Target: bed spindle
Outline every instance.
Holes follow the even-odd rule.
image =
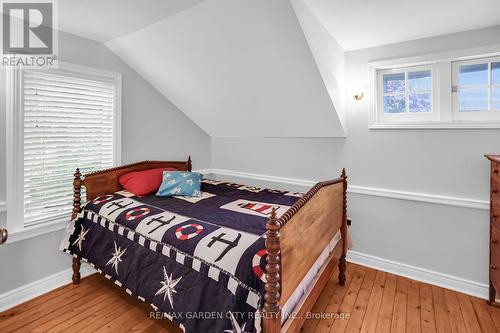
[[[77,168],[74,174],[73,187],[74,191],[73,196],[73,209],[71,219],[75,219],[81,211],[81,189],[82,183],[81,174],[79,168]],[[73,261],[72,266],[73,273],[72,278],[73,284],[79,284],[80,280],[80,271],[81,261],[79,257],[73,257]]]
[[[186,165],[187,163],[187,171],[190,172],[192,171],[192,161],[190,156],[188,156],[188,159]]]
[[[342,215],[343,220],[341,228],[341,234],[343,242],[343,251],[341,256],[339,259],[339,265],[338,263],[339,270],[339,274],[338,279],[339,285],[344,286],[345,284],[346,278],[345,274],[346,268],[347,236],[347,177],[345,168],[343,168],[341,175],[343,186],[343,217]]]
[[[266,236],[265,245],[268,253],[266,261],[266,277],[263,312],[263,328],[265,333],[279,333],[281,329],[281,311],[279,302],[280,300],[280,245],[280,235],[279,231],[281,226],[276,216],[276,211],[273,207],[272,213],[266,226],[267,231]]]

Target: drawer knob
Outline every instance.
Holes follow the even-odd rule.
[[[496,244],[497,243],[497,239],[493,239],[491,240],[492,244]]]
[[[497,194],[498,192],[498,190],[494,189],[492,191],[493,194]]]
[[[494,218],[497,218],[499,216],[496,214],[492,214],[493,219]]]
[[[498,171],[500,170],[497,169],[493,170],[494,175],[495,174],[498,174],[500,172]]]
[[[496,270],[497,267],[493,265],[491,265],[490,268],[492,270]]]

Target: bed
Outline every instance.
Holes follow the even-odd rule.
[[[338,179],[318,183],[305,194],[266,189],[210,179],[203,179],[201,197],[188,198],[182,197],[159,198],[154,196],[137,197],[123,189],[117,181],[120,176],[129,172],[160,168],[174,168],[181,171],[192,171],[191,158],[186,161],[145,161],[96,172],[82,176],[78,168],[74,176],[74,194],[72,219],[60,248],[73,256],[73,284],[80,283],[80,261],[85,261],[132,296],[150,304],[156,312],[175,323],[185,332],[238,332],[291,333],[299,331],[312,307],[334,271],[335,265],[339,267],[338,284],[345,285],[345,257],[349,244],[347,221],[347,177],[344,169]],[[87,203],[82,207],[83,186]]]

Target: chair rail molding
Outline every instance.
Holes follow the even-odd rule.
[[[358,185],[348,185],[348,192],[354,194],[381,197],[393,199],[410,201],[442,205],[481,210],[489,210],[489,201],[476,199],[441,195],[388,189],[362,186]],[[211,174],[243,178],[292,185],[299,186],[310,187],[317,183],[317,181],[258,174],[221,169],[204,169],[197,171],[203,174]]]

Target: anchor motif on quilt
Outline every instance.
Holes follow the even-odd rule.
[[[222,233],[217,236],[213,236],[211,242],[206,246],[211,247],[216,242],[220,242],[224,243],[228,245],[218,257],[215,261],[216,262],[220,260],[233,248],[237,246],[241,237],[241,233],[238,233],[238,235],[235,239],[231,241],[223,238],[226,234],[227,233]]]
[[[148,234],[150,234],[154,232],[160,228],[171,223],[176,217],[177,216],[171,216],[173,217],[166,221],[164,221],[162,216],[158,217],[153,218],[145,224],[149,226],[152,222],[157,222],[159,223],[158,226],[149,231]]]

